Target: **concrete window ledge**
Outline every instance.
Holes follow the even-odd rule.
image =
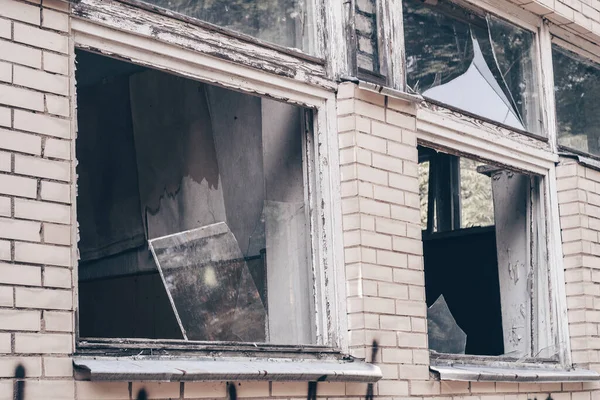
[[[477,365],[451,365],[437,366],[433,365],[429,367],[441,381],[470,381],[509,382],[579,382],[596,381],[600,380],[600,374],[592,370],[578,369],[567,370],[549,367],[543,368],[535,368],[531,367],[527,368],[511,367],[492,367]]]
[[[225,358],[220,359],[208,358],[140,357],[94,357],[74,356],[73,360],[75,371],[75,378],[79,380],[108,381],[140,380],[147,381],[233,381],[263,380],[276,381],[327,381],[350,382],[375,382],[383,376],[378,366],[357,360],[346,361],[338,360],[329,361],[290,359]]]

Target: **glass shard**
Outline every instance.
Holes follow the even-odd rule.
[[[211,225],[155,239],[148,240],[150,247],[162,277],[184,336],[189,340],[265,342],[265,334],[266,313],[258,291],[236,240],[226,223],[220,222]]]
[[[427,316],[429,348],[440,353],[457,354],[465,354],[467,336],[463,330],[457,324],[445,300],[443,295],[440,295],[436,301],[428,308]]]
[[[404,20],[407,65],[407,83],[411,89],[430,99],[503,124],[516,129],[539,133],[540,112],[537,95],[537,85],[533,62],[533,33],[487,14],[470,10],[443,0],[438,1],[433,5],[414,0],[406,0],[404,4]]]

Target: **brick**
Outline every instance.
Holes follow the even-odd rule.
[[[9,241],[0,240],[0,260],[11,260],[11,245]]]
[[[12,310],[8,309],[0,309],[0,330],[29,331],[39,331],[41,328],[41,319],[39,311]]]
[[[0,152],[0,171],[5,172],[11,172],[12,164],[12,157],[11,153],[5,152]]]
[[[12,0],[0,0],[0,15],[8,18],[33,24],[40,25],[40,15],[39,8],[26,4],[17,2]]]
[[[384,282],[378,282],[378,296],[382,298],[402,299],[406,300],[409,296],[408,286],[403,284]]]
[[[31,243],[15,242],[15,260],[17,261],[38,264],[55,265],[68,267],[71,263],[71,257],[70,248],[66,247],[61,247],[49,245],[35,244]]]
[[[72,313],[68,312],[62,312],[46,311],[44,314],[45,327],[46,331],[69,332],[73,332],[73,317]]]
[[[0,217],[0,238],[33,241],[40,241],[41,237],[40,233],[41,227],[40,223],[29,221],[24,221]]]
[[[13,78],[12,69],[12,65],[6,62],[0,62],[0,82],[4,82],[11,83]]]
[[[5,378],[11,378],[15,376],[15,370],[18,365],[24,366],[25,377],[40,377],[42,373],[42,365],[41,358],[37,357],[0,357],[0,377]]]
[[[43,62],[43,66],[44,70],[54,73],[65,75],[69,75],[69,57],[64,55],[57,54],[44,51],[42,55]]]
[[[14,212],[16,217],[25,219],[66,224],[70,224],[70,214],[71,210],[69,206],[60,204],[20,199],[15,199]]]
[[[68,354],[72,353],[72,336],[69,334],[57,334],[43,333],[39,334],[27,333],[17,333],[15,336],[15,350],[17,353],[30,354]]]
[[[2,38],[11,39],[12,35],[12,25],[10,20],[0,18],[0,38]]]
[[[48,138],[45,145],[44,152],[44,156],[50,158],[56,158],[66,160],[71,160],[71,142],[66,140],[62,140],[58,139]]]
[[[68,97],[63,97],[50,94],[45,94],[47,112],[51,114],[60,115],[58,116],[68,117],[70,114],[70,106]]]
[[[385,111],[383,107],[375,105],[359,100],[355,100],[354,104],[355,112],[360,115],[370,118],[382,121],[386,120],[385,119]]]
[[[0,353],[10,353],[11,351],[11,334],[9,333],[0,333]],[[11,389],[12,391],[12,386]]]
[[[133,382],[132,387],[132,392],[133,396],[137,396],[141,389],[145,389],[147,393],[149,399],[179,398],[180,391],[180,387],[179,382]]]
[[[71,227],[68,225],[59,225],[48,223],[43,223],[43,231],[44,239],[45,243],[59,244],[64,245],[71,245]]]
[[[308,386],[305,382],[272,382],[271,395],[274,396],[306,397],[307,396]]]
[[[383,137],[383,138],[399,142],[403,141],[402,140],[402,130],[395,126],[378,122],[373,120],[372,125],[372,133],[377,136]]]
[[[8,41],[0,40],[0,60],[2,60],[17,64],[29,66],[35,68],[41,68],[42,62],[42,51]]]
[[[12,175],[0,174],[0,194],[10,195],[33,198],[37,197],[37,181],[34,179],[24,177],[20,177]]]
[[[51,32],[34,27],[18,23],[14,23],[14,41],[24,43],[32,46],[54,51],[65,54],[68,54],[69,50],[69,44],[68,37],[57,33]]]
[[[73,307],[72,291],[38,288],[27,288],[19,287],[15,289],[15,303],[16,307],[31,308],[53,310],[71,310]]]
[[[37,286],[41,286],[41,268],[36,266],[18,265],[14,264],[0,263],[0,283],[18,285]]]
[[[4,129],[0,129],[0,148],[34,155],[41,155],[41,137],[25,133],[8,130]]]
[[[129,391],[129,386],[128,382],[92,382],[79,381],[75,382],[78,400],[130,400]]]
[[[0,126],[11,127],[12,123],[12,113],[10,108],[6,107],[0,107]]]
[[[226,397],[226,386],[225,382],[186,382],[184,386],[184,398],[191,398],[195,399],[204,398],[221,398]]]
[[[15,65],[13,73],[13,83],[23,86],[38,90],[52,93],[60,95],[69,95],[69,81],[67,77],[21,66]]]
[[[25,400],[35,400],[39,399],[50,400],[74,400],[74,382],[72,379],[63,381],[55,380],[51,380],[31,381],[27,383],[25,391]]]
[[[48,160],[34,157],[19,155],[15,155],[15,171],[17,174],[33,176],[43,178],[54,179],[67,182],[71,180],[71,166],[68,162]],[[48,190],[49,194],[53,190]]]
[[[396,315],[400,315],[420,317],[426,317],[426,306],[425,302],[418,301],[404,300],[396,300]]]
[[[60,183],[43,181],[41,187],[41,199],[46,200],[59,202],[66,203],[70,203],[70,184],[62,184]]]
[[[416,131],[416,118],[413,116],[400,113],[392,111],[388,109],[386,112],[386,122],[409,130]]]
[[[269,397],[269,382],[263,381],[244,381],[242,382],[236,382],[236,389],[238,397],[242,398],[247,397]]]
[[[44,270],[44,286],[48,287],[71,288],[72,286],[72,281],[71,270],[67,268],[58,268],[47,266]]]
[[[411,331],[411,325],[410,318],[405,316],[385,315],[380,315],[380,325],[381,329],[388,330],[394,330]],[[392,349],[385,349],[389,351],[396,350],[401,353],[408,352],[408,356],[404,355],[403,360],[409,359],[406,361],[396,360],[392,360],[386,359],[385,350],[384,351],[384,362],[401,362],[412,363],[412,351],[408,350]]]
[[[47,9],[43,9],[42,14],[42,26],[46,28],[66,32],[68,32],[69,28],[69,22],[68,15],[66,14]]]
[[[399,381],[395,380],[387,381],[382,380],[377,382],[378,390],[378,394],[381,396],[395,396],[393,397],[402,396],[408,396],[409,392],[409,386],[407,381]]]
[[[70,120],[50,116],[23,111],[15,110],[14,115],[14,127],[17,129],[66,139],[70,138]],[[40,95],[42,100],[42,111],[43,109],[43,95],[40,93],[35,93]]]
[[[0,84],[0,104],[28,109],[38,111],[44,111],[43,94],[26,89],[8,85]],[[15,124],[15,128],[20,129],[20,127]],[[15,116],[17,113],[15,110]]]
[[[73,377],[73,372],[72,359],[69,357],[43,357],[44,375],[47,377]]]
[[[13,288],[9,286],[0,286],[0,306],[3,307],[11,307],[14,305],[13,298]]]

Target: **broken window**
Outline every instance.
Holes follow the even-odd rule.
[[[499,123],[520,130],[540,134],[540,112],[535,65],[535,34],[485,12],[464,8],[446,0],[437,0],[422,2],[418,0],[404,0],[403,4],[407,78],[408,89],[421,94],[426,98]]]
[[[557,133],[559,145],[600,156],[600,95],[600,66],[553,44],[553,58],[555,97],[557,121]]]
[[[311,344],[316,341],[312,266],[309,233],[307,146],[311,128],[311,112],[303,108],[214,86],[82,51],[76,51],[78,131],[76,146],[78,183],[77,215],[79,226],[79,335],[90,338],[137,338]]]
[[[314,54],[314,24],[315,18],[311,0],[217,0],[141,0],[144,2],[228,29],[255,37],[264,41],[287,47],[299,49],[308,53]]]
[[[358,73],[360,77],[365,76],[369,81],[374,79],[385,83],[385,77],[381,74],[383,73],[380,60],[379,42],[381,34],[379,27],[378,8],[378,0],[357,0],[355,4],[355,23],[357,52],[356,53]]]
[[[547,290],[539,289],[547,280],[543,267],[544,249],[539,243],[544,230],[539,190],[541,178],[510,170],[491,164],[437,151],[429,148],[419,147],[421,204],[423,219],[423,245],[430,342],[430,350],[440,353],[521,357],[552,356],[556,353],[547,324],[548,310]]]

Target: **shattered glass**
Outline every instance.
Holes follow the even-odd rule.
[[[558,143],[563,146],[600,156],[600,98],[597,94],[600,89],[600,69],[598,65],[584,59],[553,44],[553,58],[555,97],[557,117]]]
[[[429,349],[433,350],[440,353],[455,354],[465,354],[467,335],[458,325],[451,312],[447,304],[443,295],[440,295],[436,301],[429,307],[427,313],[428,333]]]
[[[266,338],[266,311],[245,259],[235,237],[225,222],[218,223],[151,240],[149,244],[167,291],[184,337],[190,340],[263,342]]]
[[[403,1],[407,68],[407,82],[410,89],[430,99],[503,124],[516,129],[540,133],[540,112],[538,100],[536,76],[534,72],[534,37],[532,33],[488,14],[471,11],[446,1],[421,2],[416,0]]]
[[[312,25],[307,2],[302,0],[265,0],[261,1],[247,0],[142,0],[145,2],[201,20],[273,43],[280,45],[299,49],[312,54],[312,46],[310,40]]]

